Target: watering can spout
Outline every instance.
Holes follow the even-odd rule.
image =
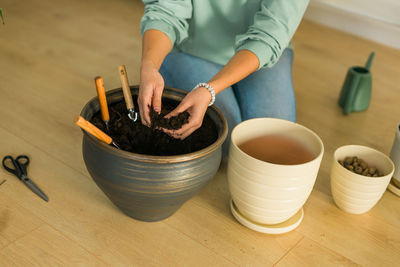
[[[371,52],[369,57],[365,65],[365,67],[369,72],[374,56],[374,52]]]

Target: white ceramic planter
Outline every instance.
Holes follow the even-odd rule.
[[[277,224],[287,220],[301,209],[312,191],[317,175],[323,155],[324,149],[322,141],[314,132],[299,124],[284,120],[271,118],[258,118],[245,121],[236,126],[232,131],[227,173],[230,192],[236,207],[245,217],[260,224]],[[298,141],[307,147],[315,156],[313,160],[302,164],[294,165],[282,165],[265,162],[252,157],[243,152],[238,146],[248,140],[269,134],[279,134]]]
[[[368,147],[357,145],[349,145],[338,148],[335,152],[331,172],[331,189],[334,201],[339,208],[349,213],[356,214],[361,214],[368,211],[379,201],[386,189],[394,172],[394,165],[390,158],[381,152]],[[362,159],[370,166],[375,166],[378,170],[382,172],[384,176],[378,177],[369,177],[354,173],[348,170],[339,163],[338,160],[342,160],[348,156],[356,156],[361,159]]]
[[[398,124],[396,130],[395,136],[393,144],[391,151],[390,157],[393,162],[395,166],[395,170],[393,174],[393,180],[396,185],[400,188],[400,124]]]

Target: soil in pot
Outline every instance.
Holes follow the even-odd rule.
[[[217,140],[218,136],[217,128],[210,118],[206,114],[203,120],[202,126],[185,139],[183,140],[173,138],[157,128],[158,127],[173,129],[179,129],[184,124],[188,122],[189,116],[187,112],[182,113],[175,117],[166,120],[164,116],[174,109],[178,103],[163,98],[162,109],[160,115],[151,109],[151,113],[152,127],[143,126],[139,119],[135,122],[129,119],[127,110],[124,101],[109,105],[110,120],[109,124],[110,132],[108,133],[113,140],[119,145],[122,150],[140,154],[160,156],[169,156],[189,153],[197,151],[207,147]],[[98,128],[107,133],[105,125],[101,118],[101,113],[99,112],[94,115],[90,121]]]

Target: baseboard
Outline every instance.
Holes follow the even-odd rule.
[[[400,49],[400,26],[395,24],[390,23],[375,17],[367,16],[364,14],[353,12],[350,10],[342,9],[336,6],[320,1],[311,1],[305,14],[305,18],[312,21],[358,36],[367,39],[398,49]]]

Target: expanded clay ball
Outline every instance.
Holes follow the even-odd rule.
[[[369,168],[369,173],[372,175],[376,173],[377,171],[377,169],[373,167]]]
[[[368,166],[363,160],[360,164],[360,165],[363,169],[367,169],[368,167]]]
[[[357,166],[356,168],[355,166],[354,172],[358,174],[359,174],[363,173],[363,169],[359,166]]]
[[[377,177],[382,176],[382,173],[378,171],[376,167],[369,167],[367,163],[363,160],[359,158],[356,156],[352,157],[347,157],[346,156],[344,160],[338,160],[339,164],[351,171],[358,174],[370,177]]]
[[[344,159],[344,163],[348,165],[351,165],[353,162],[353,157],[347,157]]]

